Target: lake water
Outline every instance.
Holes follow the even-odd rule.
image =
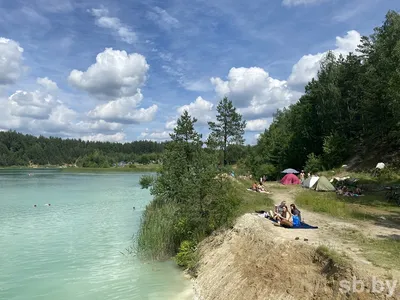
[[[139,261],[135,256],[129,253],[133,244],[132,237],[137,231],[144,208],[151,198],[148,190],[142,190],[138,184],[141,174],[125,173],[66,173],[55,170],[19,171],[0,170],[0,300],[65,300],[160,299],[188,299],[192,297],[190,283],[172,262],[147,264]]]

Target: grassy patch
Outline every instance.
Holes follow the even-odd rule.
[[[389,205],[382,197],[374,195],[369,195],[361,197],[349,197],[339,196],[334,193],[320,193],[310,190],[306,190],[296,194],[296,202],[299,207],[303,207],[315,212],[324,213],[340,218],[368,220],[376,220],[383,214],[387,215],[389,213],[400,213],[400,208],[398,207]]]
[[[356,230],[351,230],[347,229],[342,237],[346,240],[350,241],[357,244],[363,251],[365,258],[377,266],[389,269],[395,269],[400,270],[400,239],[397,237],[392,237],[372,238],[366,237],[360,232]]]
[[[342,268],[347,266],[348,262],[344,255],[339,253],[335,250],[331,249],[324,245],[320,245],[316,250],[316,253],[325,259],[329,259],[332,263],[333,265],[337,267]]]
[[[362,212],[355,207],[343,201],[339,201],[335,193],[320,193],[313,191],[306,190],[308,191],[303,191],[297,194],[295,199],[296,203],[299,207],[304,207],[315,212],[326,213],[332,216],[342,218],[355,218],[360,219],[371,218],[371,215]]]
[[[263,193],[259,193],[247,190],[247,188],[250,188],[252,183],[251,181],[244,180],[242,181],[235,181],[234,186],[235,192],[241,200],[241,201],[236,213],[236,217],[242,215],[246,213],[251,213],[257,210],[265,210],[273,208],[273,202],[267,194]]]

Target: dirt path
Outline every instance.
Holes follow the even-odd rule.
[[[285,229],[271,225],[276,233],[290,240],[294,240],[297,238],[304,243],[304,238],[308,239],[307,243],[314,246],[325,245],[341,253],[343,252],[349,257],[363,270],[374,276],[384,275],[388,272],[386,269],[375,266],[365,258],[363,251],[357,244],[352,242],[345,238],[349,231],[360,231],[364,236],[376,239],[388,237],[400,237],[400,228],[393,228],[376,225],[370,221],[350,220],[343,220],[326,215],[312,212],[305,209],[301,208],[303,220],[312,225],[320,227],[316,230],[305,230],[297,229],[293,230]],[[288,205],[295,202],[295,195],[298,189],[289,188],[287,189],[277,188],[272,185],[268,188],[274,192],[270,196],[277,205],[282,201],[286,201]],[[400,279],[400,270],[391,270],[391,274],[395,277]],[[265,222],[264,218],[260,218],[260,222]]]

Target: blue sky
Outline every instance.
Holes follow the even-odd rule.
[[[296,102],[302,93],[306,82],[316,75],[320,61],[328,49],[337,54],[346,54],[354,50],[361,36],[371,34],[374,27],[381,25],[388,9],[399,10],[400,4],[394,0],[273,0],[233,1],[223,0],[163,1],[59,0],[15,1],[0,0],[0,130],[14,129],[26,133],[78,138],[90,140],[127,141],[139,139],[163,140],[167,138],[178,115],[186,109],[199,120],[197,130],[207,134],[207,121],[214,120],[216,105],[221,97],[228,96],[247,120],[246,143],[254,143],[259,133],[269,126],[274,111]]]

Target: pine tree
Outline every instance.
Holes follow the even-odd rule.
[[[211,132],[209,138],[208,144],[216,146],[223,150],[223,155],[224,165],[228,164],[227,163],[227,150],[229,144],[237,144],[242,145],[244,142],[243,134],[244,136],[244,130],[246,126],[246,121],[242,120],[242,116],[238,113],[230,100],[225,96],[219,103],[217,107],[217,122],[208,122]]]

